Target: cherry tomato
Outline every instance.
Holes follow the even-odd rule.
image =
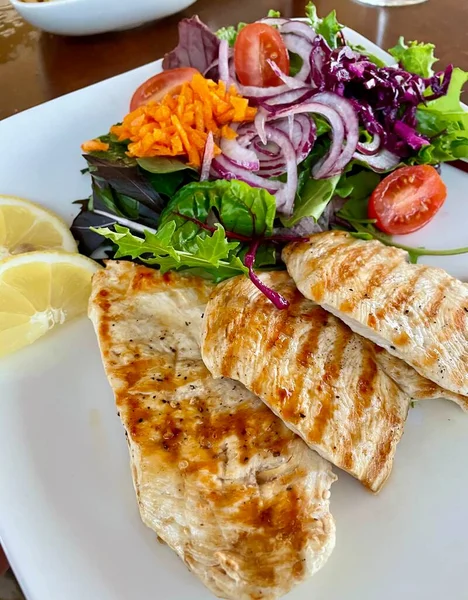
[[[383,179],[373,192],[369,202],[368,215],[369,219],[376,219],[376,226],[382,231],[389,234],[407,234],[418,230],[430,222],[443,204],[447,195],[447,189],[439,174],[432,166],[424,165],[399,168]]]
[[[234,63],[237,76],[241,84],[249,86],[269,87],[282,85],[282,81],[273,71],[268,63],[267,59],[273,60],[284,73],[289,74],[289,57],[287,49],[279,32],[271,26],[263,23],[253,23],[242,28],[237,37],[234,48]]]
[[[151,101],[159,101],[163,99],[166,94],[172,91],[177,94],[184,82],[191,81],[193,77],[198,71],[193,68],[177,68],[165,71],[149,79],[137,88],[132,97],[130,105],[130,111],[134,110],[140,106],[146,104]]]

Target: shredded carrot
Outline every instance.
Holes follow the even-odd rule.
[[[82,144],[81,149],[86,153],[98,151],[107,151],[109,148],[109,144],[107,143],[102,142],[97,139],[93,139],[95,140],[90,140]]]
[[[112,126],[111,131],[120,141],[130,140],[127,155],[134,157],[171,156],[186,156],[191,166],[200,167],[208,135],[211,131],[218,144],[221,138],[234,139],[237,135],[234,129],[229,126],[233,123],[252,122],[258,109],[249,106],[248,100],[242,97],[232,85],[227,92],[224,82],[215,83],[196,73],[191,82],[184,83],[175,95],[166,95],[160,103],[152,102],[138,108],[127,115],[121,125]],[[218,155],[222,151],[215,142],[214,154]],[[82,145],[88,148],[88,144],[95,144],[95,140]]]

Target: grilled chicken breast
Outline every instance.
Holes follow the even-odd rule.
[[[468,411],[468,397],[445,390],[433,382],[423,377],[414,369],[402,360],[390,354],[382,348],[369,341],[368,342],[373,348],[374,356],[376,361],[389,377],[391,377],[401,390],[413,400],[439,399],[442,398],[451,400],[458,404],[463,410]]]
[[[335,544],[335,525],[329,510],[329,489],[335,478],[328,463],[311,450],[295,435],[259,400],[238,383],[225,379],[215,381],[202,362],[199,346],[202,313],[212,288],[201,278],[161,273],[127,262],[112,261],[94,277],[90,312],[98,337],[103,360],[129,444],[134,483],[142,519],[171,547],[214,594],[232,600],[275,600],[319,569],[327,560]]]
[[[212,294],[205,313],[201,356],[214,377],[224,376],[238,380],[259,397],[294,431],[300,435],[309,446],[335,465],[351,474],[374,492],[378,492],[390,474],[396,446],[401,437],[409,406],[409,398],[379,366],[367,341],[355,334],[338,319],[301,295],[287,272],[273,272],[260,275],[264,284],[282,294],[291,303],[287,310],[278,310],[246,277],[236,277],[218,286]]]
[[[386,246],[379,242],[359,240],[344,232],[332,231],[312,236],[307,242],[289,244],[283,251],[283,258],[290,274],[303,294],[340,318],[358,333],[370,339],[410,365],[424,377],[455,394],[468,395],[468,287],[439,268],[408,263],[408,253],[394,247]]]

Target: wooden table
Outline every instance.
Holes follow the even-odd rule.
[[[306,0],[200,0],[187,10],[171,17],[130,31],[78,38],[56,36],[40,32],[24,22],[9,5],[8,0],[0,0],[0,119],[61,95],[152,61],[160,57],[176,44],[178,19],[197,13],[213,29],[240,21],[253,21],[265,15],[270,8],[278,9],[286,16],[303,16]],[[464,0],[430,0],[423,4],[401,8],[373,8],[352,0],[316,0],[320,16],[336,7],[340,21],[357,30],[384,48],[394,45],[400,34],[410,39],[430,41],[436,44],[441,68],[452,61],[468,71],[468,3]]]

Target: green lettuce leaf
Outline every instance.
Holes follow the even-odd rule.
[[[406,71],[426,78],[431,77],[434,73],[432,67],[438,59],[434,55],[434,44],[411,41],[406,44],[402,35],[395,46],[388,51],[399,63]]]
[[[223,27],[216,31],[216,36],[220,39],[228,41],[229,47],[233,47],[237,38],[237,36],[241,29],[247,25],[246,23],[240,22],[237,26],[233,26]]]
[[[159,266],[164,271],[171,269],[196,269],[196,273],[211,277],[216,281],[242,273],[249,273],[242,261],[253,237],[271,235],[276,212],[275,198],[264,190],[251,187],[243,182],[220,180],[211,182],[199,182],[188,184],[175,195],[161,214],[158,231],[148,229],[137,235],[133,234],[129,228],[115,225],[115,230],[108,228],[91,229],[113,242],[118,248],[115,258],[128,257]],[[276,254],[273,245],[266,243],[259,248],[256,259],[256,266],[275,266]]]
[[[468,158],[468,130],[461,128],[462,122],[456,122],[448,124],[443,135],[439,135],[433,138],[430,145],[423,146],[416,157],[410,160],[410,164],[429,164],[433,165],[438,163]]]
[[[308,17],[310,24],[317,34],[321,35],[332,49],[337,48],[340,44],[338,43],[339,39],[339,35],[343,27],[338,21],[336,17],[336,11],[332,10],[327,16],[321,19],[317,15],[317,10],[315,5],[313,2],[309,2],[305,8],[306,16]]]
[[[301,57],[297,54],[292,52],[289,52],[290,65],[289,74],[289,75],[293,77],[298,74],[301,69],[303,65],[303,61]]]
[[[336,176],[326,179],[315,180],[309,177],[306,182],[301,192],[300,197],[296,199],[293,215],[288,218],[280,218],[285,227],[291,227],[298,223],[303,217],[312,217],[316,220],[318,220],[328,204],[334,196],[336,187],[341,176]]]
[[[379,58],[377,56],[370,52],[363,46],[359,44],[349,44],[353,50],[365,56],[368,60],[374,64],[379,67],[383,67],[387,65],[387,63]]]
[[[382,179],[382,176],[375,172],[370,170],[362,170],[357,173],[353,171],[351,174],[347,173],[343,174],[336,189],[336,194],[343,198],[347,198],[349,201],[357,199],[368,199]]]
[[[454,68],[447,94],[435,100],[430,101],[424,105],[420,105],[417,112],[418,130],[422,133],[431,136],[436,135],[446,130],[449,124],[456,123],[460,131],[468,131],[468,113],[464,108],[461,102],[461,94],[464,86],[468,81],[468,73],[458,68]]]
[[[158,156],[153,156],[155,157],[137,158],[136,160],[139,166],[146,171],[156,174],[164,174],[177,172],[187,170],[191,170],[196,174],[197,170],[190,166],[185,162],[174,157]]]
[[[418,107],[417,114],[418,130],[431,138],[431,144],[422,147],[417,156],[409,161],[412,163],[425,164],[435,164],[448,161],[468,158],[468,114],[461,102],[462,87],[468,82],[468,73],[456,67],[453,72],[450,84],[446,95]]]
[[[146,230],[142,237],[132,234],[128,228],[116,224],[113,231],[109,228],[92,228],[93,231],[110,240],[118,247],[115,258],[129,257],[151,265],[158,265],[163,273],[169,270],[194,269],[205,275],[211,275],[213,279],[217,281],[243,273],[249,273],[247,269],[236,254],[240,243],[227,241],[224,228],[218,223],[212,235],[200,236],[195,236],[192,252],[178,246],[173,237],[177,224],[172,220],[161,227],[157,232]]]
[[[161,216],[161,224],[171,221],[175,221],[180,229],[188,232],[196,225],[193,221],[189,221],[186,217],[202,223],[206,223],[210,214],[214,213],[223,227],[230,232],[250,238],[256,236],[271,236],[276,210],[275,198],[264,189],[254,188],[243,182],[237,181],[218,180],[209,182],[197,182],[184,186],[168,204]]]

